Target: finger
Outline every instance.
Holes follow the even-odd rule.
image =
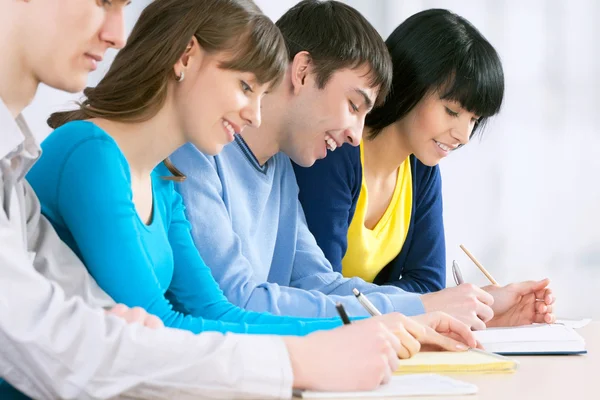
[[[106,311],[107,313],[115,315],[121,317],[129,310],[129,308],[123,304],[118,304]]]
[[[458,335],[458,341],[463,343],[470,347],[475,347],[477,342],[475,337],[469,326],[460,321],[452,316],[447,315],[442,317],[443,319],[443,325],[440,325],[440,328],[443,327],[443,331],[453,333],[456,340]]]
[[[418,343],[414,337],[407,332],[404,326],[399,326],[394,332],[399,339],[402,345],[398,353],[397,352],[399,359],[408,359],[413,355],[411,350],[415,348],[415,341],[418,346]]]
[[[487,322],[491,320],[493,318],[494,314],[493,309],[489,306],[483,303],[479,303],[476,305],[476,309],[475,311],[477,315],[483,322]]]
[[[410,358],[420,351],[422,340],[426,335],[426,331],[430,328],[408,317],[404,317],[404,327],[409,335],[408,341],[404,340],[403,345],[410,351]]]
[[[164,324],[162,320],[157,317],[153,315],[147,315],[149,316],[145,319],[144,326],[145,326],[152,329],[156,329],[164,327]]]
[[[427,326],[434,326],[438,324],[440,317],[439,313],[431,313],[430,318],[427,318],[427,323],[422,323],[415,319],[407,317],[402,315],[402,323],[406,330],[418,341],[426,334],[426,330]]]
[[[388,352],[392,354],[387,354],[383,356],[383,360],[384,366],[381,379],[381,384],[386,384],[390,381],[393,374],[397,368],[397,365],[394,369],[394,364],[391,364],[393,359],[398,360],[397,355],[393,353],[393,351],[390,346]]]
[[[532,323],[536,323],[540,324],[553,323],[555,322],[555,315],[553,314],[546,313],[542,314],[536,313],[532,318],[531,324]]]
[[[390,333],[389,335],[390,337],[388,341],[389,344],[386,352],[387,366],[390,373],[392,374],[399,368],[400,362],[395,349],[390,342],[397,339],[394,335]]]
[[[544,301],[549,305],[554,304],[555,300],[555,298],[551,289],[547,289],[546,294],[544,297]]]
[[[474,315],[471,319],[471,321],[470,326],[472,330],[485,330],[487,327],[484,321],[482,321],[479,317],[475,316]]]
[[[138,323],[142,325],[144,325],[146,319],[148,315],[145,310],[139,307],[134,307],[127,313],[129,317],[130,318],[125,318],[127,319],[129,323]]]
[[[384,324],[379,325],[382,329],[385,338],[393,350],[396,355],[399,354],[400,351],[403,346],[398,336],[384,325]]]
[[[524,295],[533,292],[537,292],[545,289],[549,285],[550,281],[548,278],[538,281],[526,281],[514,284],[514,287],[519,294]]]
[[[536,313],[543,314],[547,313],[547,309],[548,307],[545,303],[540,301],[536,301],[535,303],[535,307]]]
[[[554,302],[554,298],[552,289],[546,287],[541,289],[534,292],[535,294],[536,299],[540,300],[544,300],[547,304],[551,304]]]
[[[444,350],[451,351],[464,351],[468,349],[466,345],[450,337],[442,335],[431,328],[427,328],[427,343],[435,345],[439,347]]]
[[[475,286],[473,286],[477,299],[481,302],[489,306],[490,306],[494,303],[494,299],[492,295],[484,290]]]

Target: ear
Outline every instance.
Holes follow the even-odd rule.
[[[182,55],[179,59],[174,66],[174,72],[176,77],[180,76],[182,72],[186,73],[192,64],[198,65],[202,63],[205,53],[199,44],[195,36],[189,41]]]
[[[290,66],[290,74],[292,82],[293,90],[294,94],[296,94],[300,91],[302,87],[306,85],[308,76],[311,68],[312,63],[312,59],[310,55],[307,51],[301,51],[295,55]]]

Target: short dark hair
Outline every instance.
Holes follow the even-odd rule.
[[[379,87],[379,91],[376,104],[381,104],[389,91],[392,78],[392,67],[389,53],[381,36],[369,22],[355,9],[338,1],[303,0],[286,12],[276,23],[283,35],[288,50],[290,61],[301,51],[307,51],[310,55],[314,64],[314,70],[318,87],[323,89],[333,73],[339,70],[347,68],[353,69],[367,65],[370,69],[369,75],[371,87]]]
[[[463,18],[447,10],[441,9],[430,9],[411,16],[396,28],[386,41],[393,62],[393,75],[391,91],[383,104],[373,110],[367,116],[365,124],[371,129],[370,139],[376,137],[381,130],[406,116],[425,96],[435,91],[440,94],[440,98],[459,102],[463,108],[481,117],[474,127],[472,135],[484,124],[487,118],[499,113],[504,95],[504,76],[501,61],[495,49],[472,24]]]

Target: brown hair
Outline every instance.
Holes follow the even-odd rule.
[[[222,68],[254,73],[259,83],[276,85],[281,81],[287,65],[288,54],[281,33],[271,20],[265,16],[252,0],[154,0],[143,11],[133,29],[125,47],[118,52],[108,72],[96,87],[89,87],[84,90],[84,99],[76,110],[52,113],[47,122],[50,127],[55,129],[70,121],[98,118],[124,122],[141,122],[152,118],[162,107],[166,99],[168,80],[177,79],[172,68],[184,52],[192,37],[196,38],[203,49],[209,53],[226,51],[231,54],[231,59],[221,64]],[[166,159],[164,163],[174,176],[166,178],[181,181],[186,177]]]
[[[390,89],[392,78],[392,63],[390,55],[383,39],[371,24],[355,9],[350,6],[335,0],[322,1],[318,0],[303,0],[286,12],[276,23],[283,34],[291,61],[300,51],[306,51],[310,54],[314,67],[317,84],[320,89],[324,88],[333,73],[346,68],[352,69],[369,66],[369,82],[372,88],[379,88],[376,105],[382,104]]]

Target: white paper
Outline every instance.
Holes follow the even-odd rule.
[[[569,327],[562,325],[557,325],[540,324],[536,325],[507,328],[492,328],[480,331],[474,332],[476,338],[485,348],[486,343],[503,343],[526,342],[555,342],[579,340],[580,336]]]
[[[318,398],[322,399],[331,398],[359,398],[382,397],[419,396],[433,396],[464,395],[475,394],[478,390],[477,386],[472,384],[436,374],[409,374],[405,375],[393,376],[388,384],[384,385],[373,391],[365,392],[324,392],[304,391],[297,393],[295,391],[294,395],[304,398]]]
[[[557,324],[561,324],[572,328],[575,329],[579,329],[584,327],[589,324],[592,320],[591,318],[584,318],[586,319],[576,320],[564,319],[560,319],[556,321]]]

